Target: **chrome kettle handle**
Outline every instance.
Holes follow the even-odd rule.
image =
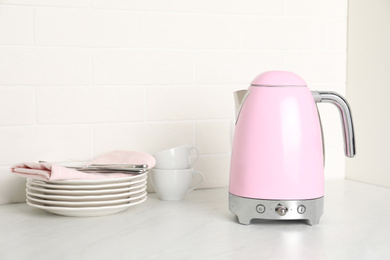
[[[337,106],[340,113],[343,129],[343,134],[345,153],[346,156],[351,158],[355,156],[356,152],[354,132],[352,117],[350,108],[346,100],[340,95],[338,93],[332,92],[312,91],[313,98],[316,103],[323,102],[331,103]]]

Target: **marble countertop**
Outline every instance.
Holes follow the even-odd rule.
[[[274,221],[256,220],[250,225],[240,225],[235,217],[228,209],[228,193],[227,188],[193,191],[183,201],[169,202],[158,200],[155,194],[149,194],[146,202],[119,213],[107,216],[80,218],[57,216],[24,204],[0,205],[0,260],[35,259],[171,259],[317,259],[390,259],[390,189],[349,181],[326,181],[325,191],[325,210],[318,226],[305,225],[303,221]]]

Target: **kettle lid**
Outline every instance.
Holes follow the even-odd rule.
[[[307,86],[306,82],[298,75],[292,72],[286,71],[268,71],[258,75],[251,83],[252,86],[303,86]]]

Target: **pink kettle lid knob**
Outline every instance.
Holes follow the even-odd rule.
[[[298,75],[292,72],[286,71],[268,71],[258,75],[251,83],[252,86],[307,86],[306,82]]]

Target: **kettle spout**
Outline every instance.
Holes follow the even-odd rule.
[[[250,90],[240,90],[235,92],[234,91],[235,109],[235,113],[236,125],[237,123],[241,109],[246,99],[250,92]]]

